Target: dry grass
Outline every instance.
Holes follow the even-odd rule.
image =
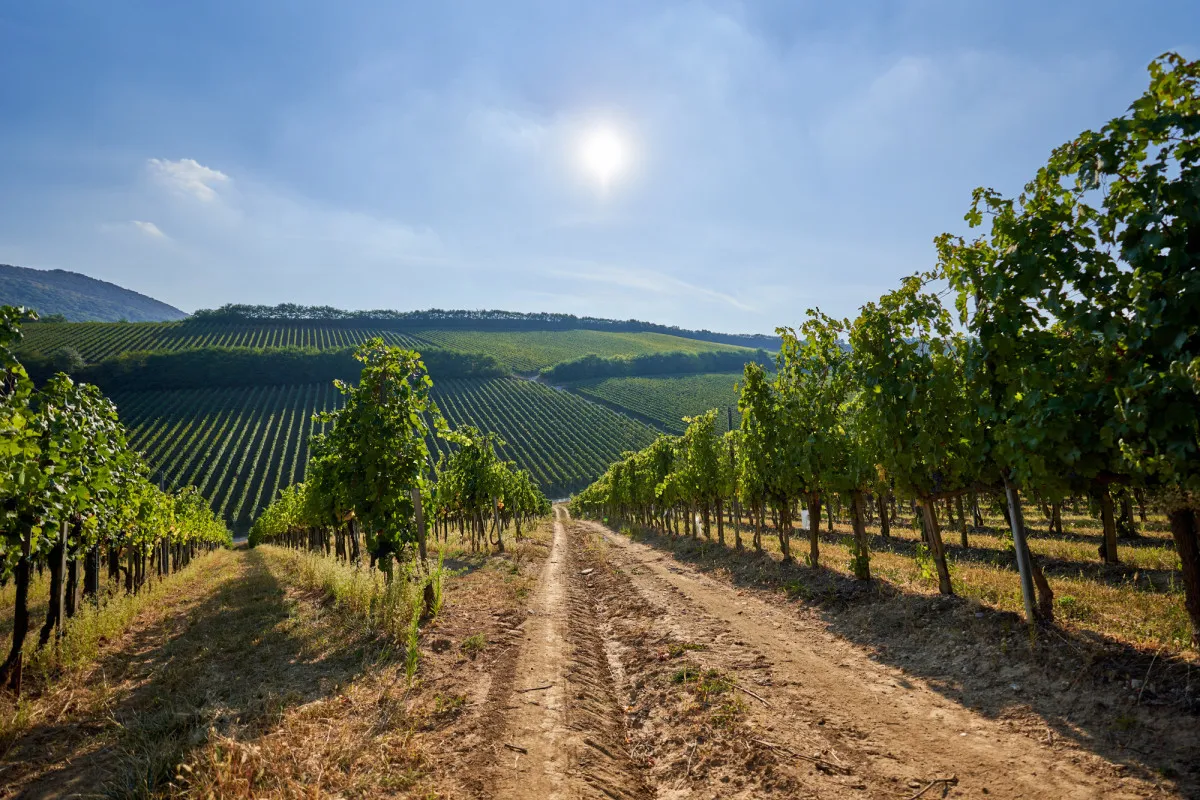
[[[113,601],[102,614],[82,619],[53,657],[57,678],[44,692],[6,710],[0,761],[0,794],[211,797],[424,796],[471,783],[471,747],[453,764],[429,756],[493,734],[496,722],[481,720],[479,710],[493,673],[511,660],[514,644],[508,632],[548,550],[549,525],[538,528],[504,555],[463,553],[456,545],[445,548],[444,611],[410,639],[410,625],[423,584],[402,579],[387,587],[380,573],[280,548],[220,552],[130,600]],[[472,661],[446,640],[480,632],[489,645]],[[429,637],[435,645],[420,651],[419,667],[404,656]]]
[[[376,630],[398,641],[404,641],[411,619],[420,609],[423,587],[423,576],[410,565],[398,565],[392,583],[387,582],[384,573],[364,565],[350,564],[319,554],[262,544],[257,549],[261,551],[278,578],[290,585],[320,593],[337,609],[369,625]]]
[[[1119,541],[1118,549],[1121,565],[1103,566],[1097,554],[1103,535],[1099,521],[1083,515],[1064,514],[1062,537],[1045,531],[1045,521],[1031,509],[1029,522],[1035,528],[1029,544],[1039,558],[1054,593],[1056,617],[1062,625],[1143,648],[1196,657],[1190,646],[1190,624],[1183,606],[1183,588],[1178,575],[1179,563],[1165,519],[1153,514],[1143,528],[1143,539]],[[969,549],[960,547],[958,529],[942,529],[955,593],[997,610],[1020,613],[1023,608],[1010,538],[1002,534],[1003,519],[985,516],[985,530],[969,532]],[[891,542],[883,540],[877,527],[869,527],[872,574],[905,593],[934,595],[937,591],[936,579],[917,558],[920,533],[906,525],[892,525]],[[835,576],[852,580],[850,545],[853,529],[840,521],[831,535],[822,520],[821,566]],[[820,602],[824,585],[800,580],[788,586],[789,594]],[[793,557],[802,560],[808,551],[807,531],[794,528],[791,546]],[[763,534],[763,546],[773,558],[780,558],[778,539],[773,529]],[[701,551],[716,547],[714,522],[713,540],[694,545]],[[750,526],[742,524],[742,538],[748,549],[751,541]],[[727,547],[733,548],[733,531],[727,524],[725,532]]]
[[[467,552],[454,536],[434,549],[443,561],[445,609],[420,632],[420,670],[409,676],[398,645],[409,638],[408,620],[420,599],[419,582],[404,590],[389,589],[376,574],[325,558],[274,548],[263,550],[270,567],[284,582],[315,592],[345,620],[355,620],[387,635],[380,638],[388,654],[326,696],[284,710],[269,728],[216,735],[190,758],[175,785],[178,796],[237,798],[265,797],[300,798],[319,796],[362,797],[390,796],[421,797],[459,796],[477,792],[480,770],[471,760],[486,755],[478,743],[495,732],[495,723],[480,716],[492,681],[511,657],[513,642],[505,636],[546,554],[551,528],[540,524],[522,543],[508,542],[506,554]],[[488,642],[468,657],[469,643]]]

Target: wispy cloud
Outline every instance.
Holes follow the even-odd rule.
[[[551,269],[549,275],[612,285],[623,288],[672,296],[677,296],[681,293],[727,304],[741,311],[752,312],[756,309],[733,296],[707,287],[697,285],[672,276],[648,270],[606,266],[590,266],[577,270]]]
[[[148,237],[162,239],[168,238],[164,232],[154,223],[149,221],[136,220],[132,220],[130,224]]]
[[[204,202],[211,202],[218,197],[216,187],[230,182],[229,176],[222,172],[202,165],[193,159],[186,158],[173,161],[164,159],[150,158],[147,163],[151,176],[160,184],[178,193],[189,195]]]

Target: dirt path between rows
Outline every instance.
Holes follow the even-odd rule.
[[[498,743],[499,764],[495,784],[496,798],[571,798],[590,797],[631,798],[645,796],[644,788],[623,747],[624,730],[593,606],[588,595],[588,577],[579,569],[578,556],[564,524],[565,508],[555,508],[554,538],[536,593],[530,604],[512,687],[506,701],[506,727]]]
[[[787,796],[909,798],[941,777],[954,781],[930,787],[923,797],[1054,798],[1115,798],[1161,796],[1159,787],[1120,772],[1122,767],[1068,743],[1039,741],[940,696],[919,679],[871,660],[866,651],[828,632],[819,622],[797,617],[593,522],[568,522],[572,540],[599,537],[609,546],[605,559],[619,581],[609,593],[635,592],[637,599],[619,598],[630,615],[653,619],[654,628],[671,633],[673,641],[696,643],[699,664],[731,675],[749,696],[745,716],[751,742],[776,754],[798,780]],[[733,796],[716,789],[683,796]],[[615,608],[612,616],[619,629],[621,611]]]

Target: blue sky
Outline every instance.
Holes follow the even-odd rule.
[[[1200,3],[1192,2],[720,2],[300,2],[0,1],[0,263],[75,270],[127,286],[189,310],[232,302],[301,302],[356,308],[498,308],[639,318],[691,327],[760,333],[800,321],[809,306],[844,317],[933,261],[932,237],[958,230],[973,186],[1018,191],[1053,146],[1120,113],[1145,85],[1145,64],[1166,49],[1200,57]],[[624,148],[621,168],[605,186],[583,169],[580,148],[596,130],[610,131]]]

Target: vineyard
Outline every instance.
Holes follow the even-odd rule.
[[[88,364],[136,351],[175,351],[213,347],[263,348],[270,349],[290,347],[333,351],[357,346],[376,336],[388,344],[417,349],[432,346],[463,352],[491,355],[508,368],[520,372],[530,372],[585,355],[615,356],[667,352],[689,352],[738,351],[746,348],[653,332],[612,332],[589,330],[543,331],[504,331],[422,330],[415,333],[399,332],[382,323],[364,322],[354,325],[307,322],[208,321],[202,319],[179,322],[157,323],[39,323],[30,324],[20,350],[48,354],[66,346],[75,349]]]
[[[513,378],[487,380],[445,380],[434,384],[433,397],[452,427],[471,425],[498,435],[507,443],[497,448],[500,454],[530,472],[544,492],[551,497],[561,497],[586,485],[589,477],[600,474],[615,455],[652,440],[655,432],[649,427],[595,404],[536,383]],[[436,446],[445,449],[445,444],[437,441]]]
[[[242,531],[282,489],[304,478],[314,414],[334,410],[341,396],[331,383],[315,384],[113,393],[122,419],[131,431],[131,445],[141,451],[165,485],[194,485],[208,499],[217,514]],[[484,380],[446,380],[437,382],[432,395],[452,426],[472,425],[501,436],[505,444],[497,448],[501,455],[529,471],[544,493],[559,497],[588,483],[624,450],[643,446],[653,438],[652,429],[600,406],[532,382],[511,378]],[[430,451],[447,448],[447,443],[431,438]]]
[[[526,373],[589,354],[605,357],[670,352],[689,352],[735,351],[744,348],[658,333],[607,332],[587,330],[503,332],[420,330],[416,337],[444,348],[490,355],[516,372]]]
[[[174,351],[212,347],[276,348],[292,347],[331,350],[353,347],[377,336],[389,344],[419,348],[424,342],[413,337],[378,327],[349,327],[302,323],[292,324],[267,324],[184,321],[161,323],[35,323],[28,326],[20,351],[48,353],[63,347],[74,348],[87,363],[94,363],[133,351]]]
[[[727,430],[728,424],[726,409],[731,410],[734,428],[740,422],[735,385],[741,378],[740,372],[680,376],[610,378],[572,383],[567,387],[573,392],[618,410],[628,412],[666,432],[680,434],[686,427],[683,419],[714,408],[723,411],[717,422],[718,430]]]

